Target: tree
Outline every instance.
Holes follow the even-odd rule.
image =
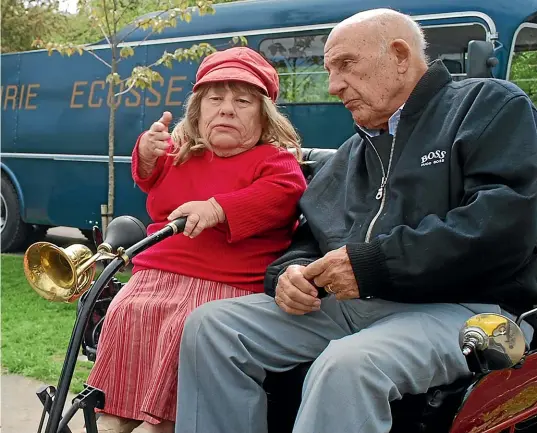
[[[96,51],[91,45],[63,41],[49,42],[39,39],[34,42],[34,46],[47,49],[50,55],[55,51],[67,56],[89,54],[106,66],[110,72],[107,77],[110,112],[108,142],[108,195],[107,204],[102,204],[102,229],[106,230],[108,224],[114,215],[115,187],[114,150],[115,126],[115,115],[119,104],[118,97],[135,87],[144,89],[152,86],[153,82],[163,79],[155,68],[161,66],[171,68],[174,61],[196,60],[215,51],[215,47],[205,43],[196,44],[187,49],[179,48],[172,53],[164,52],[161,58],[151,64],[134,67],[129,76],[121,77],[117,68],[120,62],[134,55],[137,47],[155,33],[159,33],[169,27],[175,27],[179,21],[190,22],[194,12],[200,15],[215,13],[212,0],[79,0],[79,15],[87,18],[89,30],[78,35],[71,35],[80,40],[89,33],[93,37],[100,33],[109,49]],[[144,40],[136,43],[124,43],[131,34],[139,28],[146,31]],[[133,20],[143,9],[147,10],[148,4],[157,11],[144,17]],[[245,38],[233,38],[234,43],[245,43]]]
[[[67,17],[69,23],[68,28],[64,30],[61,34],[56,34],[51,40],[60,43],[68,43],[79,44],[94,43],[102,39],[103,35],[100,29],[96,26],[92,26],[91,17],[87,15],[83,9],[79,9],[78,13]],[[137,18],[158,11],[163,11],[167,9],[166,4],[161,0],[140,0],[126,3],[123,9],[123,17],[121,21],[128,24],[136,21]],[[189,0],[185,3],[190,7],[196,6],[197,0]],[[230,2],[235,0],[212,0],[213,4]]]
[[[38,38],[48,39],[55,34],[61,33],[66,28],[67,22],[67,17],[59,11],[59,4],[58,0],[31,0],[27,1],[19,0],[2,0],[1,5],[1,53],[24,51],[32,49],[32,41]]]

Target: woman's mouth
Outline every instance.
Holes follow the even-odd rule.
[[[212,128],[216,128],[231,129],[238,129],[233,126],[228,124],[217,124]]]

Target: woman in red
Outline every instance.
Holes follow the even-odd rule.
[[[297,204],[306,186],[299,164],[300,149],[298,136],[289,121],[278,112],[275,103],[279,88],[278,76],[274,68],[252,49],[242,47],[214,53],[202,62],[183,118],[169,136],[168,129],[172,114],[165,112],[160,120],[139,137],[133,152],[132,172],[135,182],[147,195],[147,210],[153,222],[148,228],[148,234],[157,231],[172,219],[182,216],[188,217],[184,234],[168,238],[134,258],[133,277],[112,302],[106,317],[99,343],[96,363],[88,380],[89,384],[105,391],[106,403],[98,424],[99,432],[115,433],[146,432],[172,433],[175,421],[178,355],[183,325],[188,314],[200,304],[217,299],[240,296],[263,291],[263,280],[266,267],[288,248],[297,222]],[[295,149],[296,158],[288,149]]]

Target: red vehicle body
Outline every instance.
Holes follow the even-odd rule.
[[[454,420],[450,433],[492,433],[537,432],[537,351],[527,356],[521,367],[494,371],[485,376],[474,386],[470,389],[461,409]]]

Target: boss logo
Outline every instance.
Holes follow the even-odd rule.
[[[421,157],[421,167],[426,166],[434,164],[437,164],[445,162],[445,157],[447,153],[448,152],[441,150],[435,150],[437,151],[432,151],[426,154]]]

